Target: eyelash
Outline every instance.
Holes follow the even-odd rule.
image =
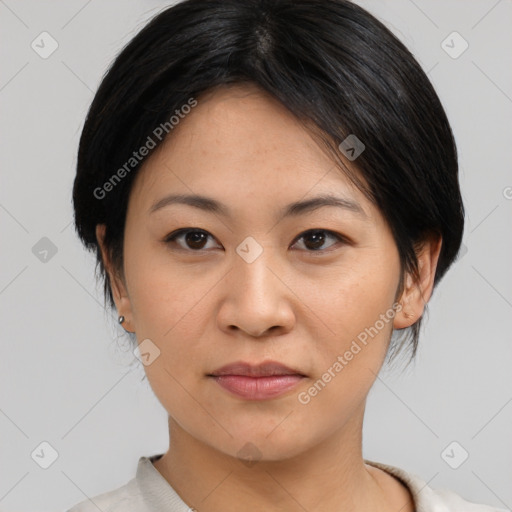
[[[345,245],[351,243],[347,238],[340,234],[330,230],[317,228],[308,230],[300,234],[294,241],[293,246],[298,241],[308,235],[320,233],[325,233],[334,238]],[[211,234],[204,230],[197,228],[182,228],[167,235],[163,241],[167,244],[171,244],[177,239],[189,233],[202,233],[214,238]],[[314,254],[331,252],[332,249],[327,249],[309,250],[305,249],[306,252]],[[210,250],[208,249],[193,249],[180,247],[180,249],[188,252],[199,253]]]

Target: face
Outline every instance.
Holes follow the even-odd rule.
[[[382,364],[396,318],[393,310],[400,278],[399,255],[389,227],[379,211],[356,189],[298,121],[276,101],[254,87],[223,88],[198,99],[198,105],[173,129],[172,136],[146,162],[134,182],[127,213],[124,253],[124,278],[115,292],[116,304],[128,330],[135,331],[139,344],[143,341],[149,354],[145,371],[154,392],[175,423],[194,438],[223,453],[235,456],[250,442],[265,460],[277,460],[291,457],[318,445],[361,416],[367,395]],[[222,366],[242,362],[255,366],[269,361],[287,366],[289,372],[274,367],[274,376],[244,377],[240,368],[226,371],[231,376],[213,376]],[[210,207],[172,202],[169,195],[203,195],[220,204],[218,211]],[[321,205],[289,209],[289,205],[328,195],[338,199],[340,204]]]

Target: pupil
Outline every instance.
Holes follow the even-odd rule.
[[[187,233],[186,238],[187,243],[192,247],[195,248],[202,248],[202,242],[204,242],[204,233],[199,232],[195,231],[197,232],[191,232]]]
[[[325,238],[324,234],[321,232],[315,232],[310,234],[308,238],[306,239],[313,240],[312,248],[310,243],[305,245],[309,248],[317,249],[319,248],[323,245]],[[316,243],[315,241],[316,238]]]

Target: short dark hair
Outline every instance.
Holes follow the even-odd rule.
[[[340,163],[340,167],[380,210],[390,226],[399,252],[402,270],[417,275],[417,248],[431,234],[443,237],[434,283],[435,287],[455,259],[461,245],[464,223],[464,209],[459,187],[457,152],[453,135],[443,107],[427,76],[408,49],[378,20],[361,7],[347,0],[185,0],[166,9],[154,17],[121,51],[105,75],[90,107],[80,139],[73,196],[76,232],[87,248],[96,251],[97,266],[103,279],[105,299],[114,307],[110,280],[102,259],[95,232],[96,224],[106,224],[105,245],[114,267],[123,275],[123,237],[128,199],[134,178],[143,163],[133,160],[133,153],[148,143],[150,136],[156,146],[166,137],[155,137],[156,126],[172,134],[170,118],[175,112],[201,95],[218,87],[247,83],[255,84],[273,96],[291,112]],[[352,134],[364,143],[365,149],[355,161],[356,175],[343,165],[338,145]],[[401,333],[400,348],[407,344],[416,355],[421,319]]]

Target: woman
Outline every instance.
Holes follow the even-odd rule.
[[[168,413],[170,443],[167,453],[140,457],[136,475],[127,485],[76,505],[70,511],[320,511],[490,511],[496,508],[473,504],[454,493],[438,492],[406,470],[362,458],[362,429],[366,398],[383,363],[403,350],[415,355],[422,316],[434,289],[458,255],[465,215],[459,187],[456,147],[446,115],[428,79],[408,50],[373,15],[345,0],[187,0],[157,15],[116,58],[94,98],[82,133],[73,194],[77,232],[87,248],[95,251],[105,286],[105,295],[138,349],[151,387]]]

